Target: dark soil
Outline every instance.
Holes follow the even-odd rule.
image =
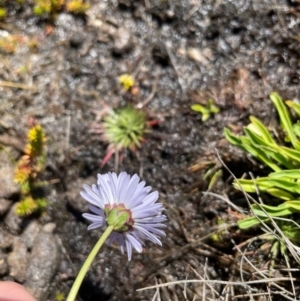
[[[67,294],[81,265],[100,235],[99,231],[86,232],[87,223],[81,216],[85,206],[79,194],[82,184],[96,182],[96,174],[114,170],[114,159],[101,169],[101,161],[107,149],[97,135],[90,133],[90,127],[96,118],[95,112],[108,106],[114,108],[128,104],[143,103],[153,92],[154,96],[144,108],[150,118],[162,121],[153,128],[139,153],[126,152],[118,168],[132,174],[138,172],[147,183],[160,192],[160,201],[164,203],[169,221],[162,248],[149,243],[142,254],[134,253],[132,261],[128,262],[117,247],[104,247],[89,272],[80,291],[78,300],[151,300],[155,290],[136,292],[136,289],[162,282],[198,278],[193,269],[203,276],[205,263],[210,278],[222,280],[239,279],[239,274],[230,261],[219,259],[224,255],[234,255],[230,240],[224,245],[219,245],[208,239],[200,243],[196,242],[212,231],[219,217],[228,220],[228,205],[212,196],[203,197],[202,191],[207,191],[207,182],[203,181],[204,169],[193,173],[188,169],[193,165],[217,160],[216,151],[237,177],[250,170],[259,173],[260,166],[247,159],[244,153],[228,145],[223,135],[224,126],[234,128],[236,133],[241,133],[242,126],[247,124],[249,115],[255,115],[269,125],[276,125],[276,115],[267,95],[276,90],[285,99],[299,100],[299,75],[300,1],[209,0],[101,1],[90,0],[91,7],[85,16],[76,16],[62,12],[57,15],[53,23],[34,17],[28,8],[11,7],[7,18],[0,25],[1,31],[37,39],[36,49],[21,44],[14,54],[2,53],[0,57],[0,80],[22,84],[33,89],[7,87],[1,83],[0,106],[1,117],[0,133],[25,142],[29,118],[33,118],[46,130],[48,151],[47,168],[44,176],[47,180],[58,179],[59,183],[45,187],[45,193],[49,203],[46,215],[38,218],[40,223],[54,222],[61,245],[61,262],[49,292],[49,300],[54,300],[58,291]],[[201,116],[191,110],[190,106],[195,103],[205,104],[211,97],[221,111],[205,122],[201,122]],[[229,194],[233,203],[243,198],[231,188],[229,173],[225,170],[213,189],[214,193]],[[136,94],[124,91],[118,82],[118,76],[124,73],[135,75]],[[162,292],[162,300],[184,300],[182,288],[178,287]],[[202,287],[188,285],[188,299],[192,300],[194,294],[202,299]],[[224,297],[223,287],[216,285],[215,290]],[[246,292],[236,287],[236,295]],[[19,72],[21,67],[25,67],[27,72]]]

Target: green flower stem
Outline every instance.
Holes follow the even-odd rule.
[[[67,301],[74,301],[77,295],[79,289],[85,276],[91,265],[95,257],[98,253],[103,244],[112,232],[114,228],[113,226],[108,226],[107,228],[98,241],[87,258],[78,274],[72,287],[66,300]]]

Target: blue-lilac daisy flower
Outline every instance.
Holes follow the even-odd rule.
[[[81,196],[90,203],[89,210],[95,214],[86,213],[82,216],[92,222],[87,229],[89,230],[95,229],[104,226],[113,226],[114,229],[109,238],[107,243],[119,242],[121,253],[127,252],[128,260],[131,260],[132,252],[132,248],[139,252],[142,252],[144,240],[149,240],[156,244],[161,245],[160,237],[165,236],[165,232],[161,229],[166,227],[164,223],[167,217],[161,213],[164,209],[162,204],[157,202],[159,196],[157,191],[150,192],[153,188],[146,185],[145,181],[140,181],[140,177],[136,174],[131,176],[125,172],[121,172],[118,176],[113,171],[103,175],[98,174],[97,186],[95,183],[92,187],[83,184],[84,191],[81,191]]]

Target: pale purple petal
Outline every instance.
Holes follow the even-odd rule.
[[[82,214],[83,217],[93,222],[98,222],[103,221],[103,218],[97,215],[92,214],[88,213],[86,213]]]
[[[146,224],[151,223],[161,223],[166,221],[167,220],[166,216],[162,215],[160,216],[152,217],[140,219],[137,221],[140,223]]]
[[[130,179],[130,175],[129,175],[125,172],[121,172],[119,176],[118,175],[117,192],[117,200],[115,200],[117,204],[124,203],[124,200],[125,194],[127,190]]]
[[[147,218],[149,216],[153,216],[158,212],[154,210],[140,210],[142,211],[134,212],[132,215],[132,216],[134,220],[138,219],[139,220],[145,218]]]
[[[131,198],[136,190],[140,179],[136,174],[134,175],[133,175],[129,182],[128,186],[124,200],[124,205],[128,208],[130,208],[130,202]]]
[[[139,238],[135,237],[129,233],[127,232],[124,234],[126,241],[128,241],[137,252],[141,253],[143,248],[141,242],[137,239]]]
[[[118,236],[122,236],[122,234],[113,231],[109,237],[108,242],[109,245],[113,243],[114,241],[118,240]]]
[[[159,211],[160,213],[162,209],[163,211],[163,206],[162,208],[161,204],[157,203],[145,208],[139,208],[139,207],[132,209],[132,216],[134,220],[142,219],[150,217],[154,217],[156,216]]]
[[[102,209],[98,209],[98,208],[92,205],[89,205],[88,207],[90,211],[91,211],[97,215],[100,216],[104,219],[105,219],[105,215],[103,210]]]
[[[101,195],[105,201],[106,204],[113,204],[114,202],[114,200],[111,188],[109,184],[108,183],[108,178],[106,175],[102,176],[103,175],[98,174],[98,179],[97,184],[98,182],[98,188],[101,194]],[[101,186],[101,190],[99,189]]]
[[[117,233],[119,234],[117,238],[119,243],[120,249],[122,253],[123,255],[124,253],[125,244],[124,235],[122,234]]]
[[[125,243],[128,257],[128,261],[130,261],[132,256],[132,246],[130,242],[128,241],[130,240],[125,239]]]
[[[101,222],[94,222],[88,226],[87,230],[91,230],[99,228],[103,226],[103,223]]]
[[[95,222],[104,224],[104,220],[105,221],[103,217],[96,215],[88,213],[84,213],[82,216],[87,219],[93,223]]]
[[[160,229],[156,229],[159,228],[164,228],[167,226],[163,224],[157,224],[159,225],[153,224],[155,225],[135,225],[137,226],[133,227],[137,229],[142,228],[148,231],[149,232],[150,232],[159,236],[164,236],[166,235],[164,231]]]
[[[136,192],[137,191],[147,188],[146,186],[145,188],[146,182],[145,181],[141,181],[140,184],[139,182],[136,188]],[[149,192],[150,192],[152,188],[149,186],[150,188]]]
[[[130,209],[143,203],[144,198],[146,197],[151,190],[151,186],[145,187],[144,188],[145,182],[140,182],[137,187],[134,193],[128,201],[126,201],[126,206]],[[143,185],[140,185],[141,184]]]
[[[85,190],[86,191],[81,191],[80,193],[83,198],[90,203],[101,208],[104,208],[104,204],[102,200],[101,200],[99,195],[94,192],[92,188],[85,184],[84,183],[83,187]]]
[[[115,201],[117,194],[117,175],[114,173],[108,173],[109,179],[109,184],[112,192],[113,198]]]
[[[134,227],[134,228],[141,233],[151,241],[156,244],[161,245],[162,245],[160,240],[153,234],[145,229],[146,228],[139,226],[138,226]]]
[[[133,209],[133,211],[138,209],[146,207],[147,209],[149,205],[155,203],[157,201],[158,197],[159,196],[157,191],[156,191],[154,192],[153,192],[148,195],[143,199],[143,203],[138,206],[137,207]]]
[[[144,199],[147,194],[145,191],[140,191],[139,193],[132,197],[131,198],[127,203],[127,207],[128,209],[132,209],[141,204],[142,204],[143,199]]]

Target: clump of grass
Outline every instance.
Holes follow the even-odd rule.
[[[24,151],[25,153],[20,159],[17,164],[14,180],[20,185],[21,191],[21,199],[16,208],[16,213],[20,216],[27,216],[35,212],[42,211],[47,206],[47,201],[43,198],[39,198],[35,197],[34,192],[35,189],[43,184],[42,182],[38,181],[39,176],[44,169],[46,156],[45,149],[45,142],[46,140],[43,128],[39,125],[34,125],[28,132],[27,139],[28,141]]]
[[[291,252],[300,245],[300,230],[299,226],[300,198],[300,146],[299,121],[293,122],[291,115],[287,107],[289,107],[298,119],[300,116],[300,105],[292,101],[283,102],[280,96],[275,92],[270,95],[271,100],[277,111],[279,116],[281,128],[285,138],[280,140],[277,135],[273,134],[262,122],[253,116],[250,117],[251,123],[244,128],[244,135],[240,136],[235,135],[226,128],[224,129],[225,136],[230,143],[243,149],[270,169],[271,171],[267,176],[248,179],[235,179],[233,184],[235,188],[247,193],[258,193],[261,197],[259,202],[254,201],[250,206],[252,215],[239,220],[238,225],[241,230],[248,229],[254,226],[262,226],[264,231],[268,233],[260,237],[266,239],[270,242],[272,258],[280,253],[285,256],[288,265],[287,247]],[[272,266],[275,261],[271,261]]]
[[[41,15],[54,13],[62,9],[62,8],[64,4],[64,0],[35,0],[35,5],[33,9],[33,12],[37,15]]]
[[[83,0],[69,0],[68,2],[67,0],[66,7],[67,11],[70,12],[77,14],[81,14],[86,12],[89,8],[90,7],[88,3],[87,3]]]
[[[33,6],[32,10],[34,15],[53,19],[56,15],[56,14],[64,10],[71,13],[78,14],[83,14],[89,9],[90,5],[84,0],[33,0]],[[0,14],[0,19],[5,19],[8,13],[6,4],[10,1],[5,0],[1,1]],[[21,0],[13,0],[18,6],[25,5],[31,5],[31,1]]]
[[[6,9],[2,7],[0,7],[0,19],[4,19],[6,17],[7,13]]]
[[[36,15],[45,15],[45,14],[49,15],[54,14],[66,8],[67,11],[70,12],[77,14],[86,12],[90,5],[83,0],[35,0],[35,5],[33,10]]]

